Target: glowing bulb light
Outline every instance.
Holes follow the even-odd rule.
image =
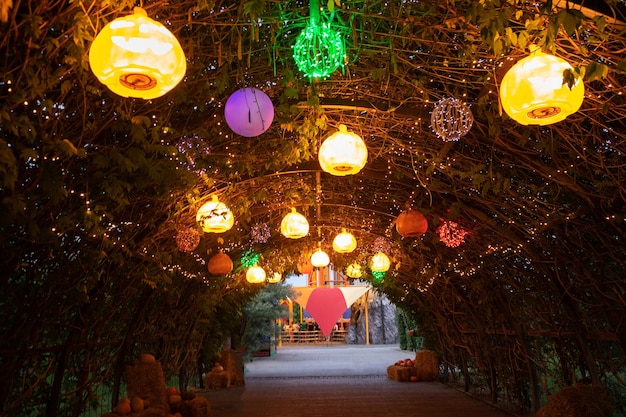
[[[333,241],[332,246],[335,251],[339,253],[349,253],[355,250],[357,246],[357,242],[355,237],[344,229],[341,233],[337,234]]]
[[[390,267],[390,260],[387,255],[381,252],[379,252],[373,256],[370,261],[370,269],[374,272],[386,272]]]
[[[250,283],[254,284],[261,283],[265,282],[266,277],[266,273],[262,267],[256,265],[247,269],[246,274],[246,280]]]
[[[301,214],[297,212],[295,208],[292,208],[290,213],[289,213],[283,217],[280,228],[281,230],[281,234],[286,237],[292,239],[298,239],[303,237],[307,235],[309,230],[309,225],[306,217]]]
[[[362,276],[363,272],[361,265],[355,262],[355,263],[350,264],[346,269],[346,275],[351,278],[359,278]]]
[[[571,89],[563,82],[563,74],[566,69],[572,69],[571,65],[562,59],[537,50],[529,56],[516,63],[504,76],[500,88],[500,98],[504,110],[511,118],[524,125],[547,125],[561,121],[578,110],[583,102],[584,94],[584,85],[580,77]]]
[[[348,132],[346,126],[341,124],[338,131],[327,138],[320,147],[318,155],[320,166],[324,171],[336,176],[344,176],[358,173],[366,165],[368,154],[367,148],[361,137],[352,132]]]
[[[260,135],[269,129],[274,117],[274,108],[271,100],[263,91],[253,88],[243,88],[236,91],[230,96],[226,102],[224,112],[225,118],[228,125],[235,133],[245,137],[255,137]]]
[[[314,267],[323,268],[321,267],[326,267],[330,262],[329,256],[320,248],[319,248],[312,254],[311,259],[311,263]]]
[[[95,76],[112,91],[120,96],[150,99],[162,96],[175,87],[184,77],[186,70],[186,61],[184,53],[177,39],[164,25],[149,18],[144,9],[135,6],[133,14],[113,20],[100,31],[92,43],[89,53],[89,63]]]
[[[197,213],[196,218],[197,222],[204,232],[211,233],[222,233],[231,229],[234,224],[234,216],[228,207],[223,203],[219,201],[217,196],[213,195],[211,201],[201,206]]]

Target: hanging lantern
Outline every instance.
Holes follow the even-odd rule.
[[[401,213],[396,220],[396,229],[401,236],[406,237],[418,237],[422,235],[427,231],[428,225],[427,219],[425,217],[421,212],[409,208],[408,210]]]
[[[563,81],[565,69],[572,70],[572,66],[562,59],[537,50],[529,56],[520,60],[503,77],[500,89],[500,98],[504,110],[511,118],[524,125],[549,125],[563,120],[568,116],[579,110],[584,98],[584,85],[582,79],[578,78],[571,89]]]
[[[186,60],[182,49],[177,39],[164,25],[149,18],[144,9],[135,6],[133,14],[115,20],[106,25],[98,34],[92,43],[89,53],[89,60],[91,68],[96,77],[112,91],[120,96],[150,99],[162,96],[175,87],[184,77],[186,70]]]
[[[363,275],[363,270],[361,265],[355,262],[351,264],[346,268],[346,275],[351,278],[359,278]]]
[[[231,130],[240,135],[246,137],[255,137],[260,135],[269,129],[274,117],[274,108],[271,99],[262,91],[255,88],[243,88],[234,92],[228,99],[226,103],[224,112],[226,121]]]
[[[456,141],[469,132],[473,123],[473,115],[468,105],[454,98],[444,98],[436,104],[431,115],[431,127],[438,137],[445,141]]]
[[[306,275],[310,275],[312,274],[313,266],[311,262],[310,257],[304,257],[304,255],[300,261],[299,261],[297,265],[297,269],[300,274]]]
[[[330,262],[329,256],[320,248],[319,248],[312,254],[311,259],[311,264],[315,267],[322,268],[327,266]]]
[[[448,220],[440,219],[441,223],[437,228],[436,231],[442,243],[449,247],[457,247],[461,245],[464,241],[466,236],[470,234],[470,232],[462,228],[458,223]]]
[[[267,223],[258,223],[253,225],[251,229],[251,235],[250,240],[254,243],[266,243],[271,236],[270,228]]]
[[[224,253],[220,250],[220,251],[209,259],[208,264],[208,270],[210,274],[217,275],[225,275],[231,272],[233,268],[233,263],[231,259],[228,255]]]
[[[387,255],[381,252],[379,252],[373,256],[370,261],[370,269],[374,272],[386,272],[390,267],[390,260]]]
[[[363,140],[356,133],[348,132],[345,125],[341,124],[338,131],[327,138],[322,144],[319,150],[318,156],[320,165],[324,171],[337,176],[344,176],[358,173],[365,165],[367,160],[368,154],[367,148]]]
[[[200,240],[200,233],[194,228],[189,227],[178,230],[177,234],[175,238],[177,245],[178,249],[183,252],[191,252],[195,250],[199,244]]]
[[[256,265],[248,268],[246,272],[246,280],[250,283],[256,284],[257,283],[261,283],[265,282],[266,277],[266,273],[262,267]]]
[[[232,213],[225,204],[219,201],[217,196],[213,195],[211,201],[204,204],[198,211],[196,216],[196,220],[205,233],[222,233],[231,229],[234,223],[234,217]]]
[[[331,74],[343,64],[346,53],[345,45],[340,34],[331,28],[329,23],[325,23],[312,19],[305,28],[299,35],[293,48],[293,56],[297,66],[307,77],[325,77]]]
[[[301,214],[297,212],[295,208],[292,208],[290,213],[289,213],[282,219],[280,228],[281,230],[281,234],[286,237],[292,239],[298,239],[303,237],[307,235],[309,230],[309,225],[306,217]]]
[[[272,273],[267,279],[268,282],[271,283],[277,283],[281,281],[282,277],[281,273],[277,272]]]
[[[384,283],[384,279],[386,274],[385,272],[377,271],[373,271],[372,274],[373,280],[372,278],[372,283],[376,285],[379,285]]]
[[[343,229],[343,231],[336,236],[333,241],[332,246],[335,251],[339,253],[349,253],[355,250],[357,246],[357,242],[355,237],[350,233]]]

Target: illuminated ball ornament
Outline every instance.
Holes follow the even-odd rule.
[[[231,229],[234,224],[234,217],[231,211],[224,203],[220,202],[217,196],[213,195],[211,201],[201,206],[197,213],[196,218],[197,222],[204,232],[211,233],[222,233]]]
[[[274,117],[274,108],[271,99],[262,91],[255,88],[243,88],[234,92],[228,99],[226,103],[224,112],[226,121],[231,130],[240,135],[246,137],[255,137],[260,135],[269,129]]]
[[[355,250],[357,246],[357,242],[355,237],[349,232],[344,229],[341,233],[337,234],[333,241],[332,246],[335,252],[342,253],[349,253]]]
[[[184,53],[177,39],[164,25],[149,18],[144,9],[135,6],[133,14],[115,20],[106,25],[98,34],[92,43],[89,53],[89,60],[91,68],[96,77],[112,91],[120,96],[150,99],[162,96],[175,87],[184,77],[186,70],[186,61]]]
[[[246,280],[250,283],[256,284],[265,282],[266,277],[266,273],[262,267],[256,265],[248,268],[246,272]]]
[[[391,265],[390,260],[387,255],[381,252],[377,252],[370,260],[370,269],[374,272],[384,272],[388,271]]]
[[[577,79],[571,90],[563,81],[565,69],[572,70],[572,66],[562,59],[536,50],[529,56],[520,60],[503,77],[500,89],[500,98],[504,110],[511,118],[524,125],[548,125],[561,121],[578,110],[582,104],[584,96],[584,85],[581,78]]]
[[[331,74],[337,69],[343,65],[346,52],[345,46],[341,35],[330,27],[330,24],[321,22],[313,18],[299,35],[293,48],[293,56],[297,66],[307,77],[318,78],[325,77]]]
[[[444,141],[457,141],[469,132],[473,123],[473,115],[468,105],[454,98],[444,98],[436,104],[431,115],[431,126],[436,135]]]
[[[307,235],[309,230],[309,225],[306,217],[301,214],[297,212],[295,208],[292,208],[290,213],[289,213],[283,217],[280,228],[281,230],[281,234],[286,237],[292,239],[298,239],[303,237]]]
[[[442,243],[449,247],[457,247],[464,243],[465,237],[472,233],[462,228],[458,223],[448,220],[440,219],[441,221],[440,225],[437,227],[436,231]]]
[[[231,258],[220,250],[219,252],[210,258],[207,265],[209,273],[216,275],[225,275],[231,272],[233,268],[233,263]]]
[[[363,274],[363,269],[361,265],[355,262],[351,264],[346,268],[346,274],[348,277],[356,279],[361,277]]]
[[[175,238],[177,245],[178,249],[183,252],[191,252],[196,249],[200,242],[200,233],[194,228],[189,227],[178,230],[177,234]]]
[[[311,264],[315,267],[322,268],[327,266],[330,262],[329,256],[320,248],[319,248],[312,254],[311,259]]]
[[[275,272],[268,277],[267,276],[267,281],[270,283],[277,283],[281,281],[282,277],[281,273],[277,272]]]
[[[352,132],[348,132],[346,126],[341,124],[338,131],[327,138],[320,147],[318,155],[320,166],[324,171],[336,176],[344,176],[358,173],[366,165],[368,154],[367,148],[361,137]]]
[[[428,222],[424,215],[418,211],[410,208],[402,213],[396,218],[396,229],[399,234],[404,237],[418,237],[424,234],[428,228]]]

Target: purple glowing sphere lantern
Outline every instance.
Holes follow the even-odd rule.
[[[269,97],[263,92],[255,88],[243,88],[234,92],[228,99],[225,105],[225,118],[228,125],[235,133],[245,137],[255,137],[260,135],[266,131],[270,126],[274,117],[274,107]]]

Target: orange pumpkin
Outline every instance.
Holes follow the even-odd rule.
[[[418,237],[424,234],[428,228],[428,222],[424,215],[420,212],[409,208],[408,210],[401,213],[396,220],[396,229],[401,236],[406,237]]]
[[[116,407],[113,410],[114,413],[123,416],[129,415],[131,412],[131,406],[130,402],[122,402],[120,401]]]
[[[233,263],[230,257],[226,254],[224,254],[221,250],[211,258],[208,262],[208,270],[211,274],[216,275],[225,275],[231,272],[233,268]]]
[[[140,397],[136,396],[130,400],[131,410],[134,412],[143,411],[144,409],[144,402]]]
[[[156,360],[154,356],[150,354],[145,353],[140,356],[139,361],[141,363],[152,363],[156,362]]]

